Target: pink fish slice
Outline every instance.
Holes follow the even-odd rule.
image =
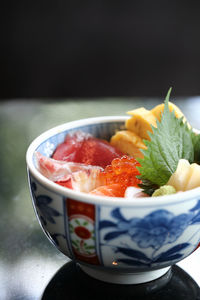
[[[89,192],[100,185],[102,180],[99,175],[103,168],[96,166],[87,165],[79,163],[61,161],[50,158],[44,156],[37,151],[35,154],[36,157],[37,167],[40,173],[48,179],[57,183],[81,192]],[[62,184],[66,182],[68,184]]]

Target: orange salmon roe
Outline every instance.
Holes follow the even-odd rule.
[[[134,186],[138,187],[138,184],[142,183],[142,181],[135,177],[140,174],[137,168],[136,167],[141,165],[136,161],[136,159],[125,155],[120,158],[116,158],[112,160],[111,165],[108,165],[105,169],[101,174],[103,180],[105,181],[105,185],[118,184],[120,184],[123,192],[124,193],[127,187],[130,186]]]

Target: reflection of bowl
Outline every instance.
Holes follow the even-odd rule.
[[[124,125],[125,117],[99,117],[71,122],[54,128],[44,133],[35,139],[28,148],[27,155],[28,172],[31,192],[34,208],[40,224],[47,236],[60,251],[78,263],[85,272],[94,277],[104,281],[127,284],[151,281],[165,274],[172,265],[186,257],[194,251],[200,240],[200,188],[185,192],[172,195],[153,198],[143,198],[127,199],[95,196],[73,191],[50,181],[38,172],[35,165],[34,152],[38,151],[44,155],[51,156],[57,145],[63,141],[67,133],[79,130],[92,133],[96,137],[109,139],[112,134]]]

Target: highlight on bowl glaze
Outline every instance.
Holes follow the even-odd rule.
[[[137,284],[153,280],[165,274],[171,266],[191,254],[196,248],[200,240],[200,188],[178,194],[153,198],[147,198],[127,199],[95,196],[73,191],[58,185],[50,181],[38,172],[35,165],[34,152],[38,151],[44,155],[50,157],[55,149],[64,139],[67,133],[79,130],[91,133],[96,137],[109,139],[117,129],[122,128],[126,117],[99,117],[67,123],[47,131],[32,142],[27,152],[28,175],[34,208],[40,224],[50,241],[64,254],[78,263],[85,272],[98,279],[109,282],[127,284]]]

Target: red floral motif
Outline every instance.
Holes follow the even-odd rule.
[[[71,242],[73,251],[75,256],[78,260],[86,262],[97,265],[100,263],[98,257],[96,253],[95,242],[95,230],[94,226],[95,222],[95,207],[93,204],[85,203],[67,198],[66,202],[67,212],[69,219],[69,223]]]
[[[77,235],[78,236],[83,239],[88,239],[92,236],[91,235],[90,231],[86,228],[82,226],[78,226],[75,228],[75,232]]]

